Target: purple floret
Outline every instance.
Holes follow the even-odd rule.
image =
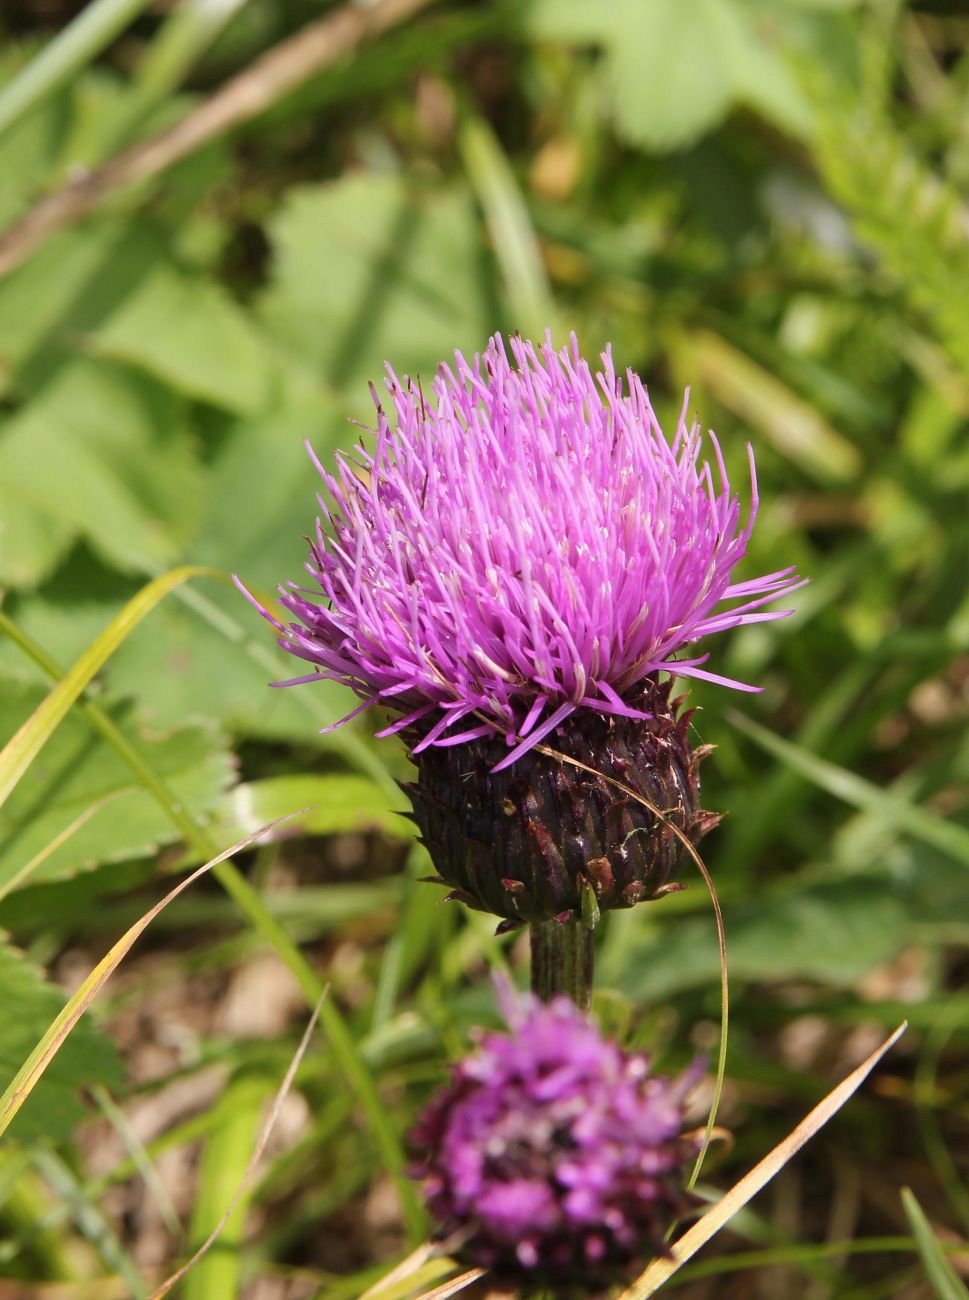
[[[686,645],[737,625],[780,618],[791,611],[761,608],[799,585],[791,567],[735,584],[731,574],[745,553],[758,506],[750,448],[751,505],[744,523],[717,442],[710,433],[715,468],[700,458],[700,427],[686,425],[686,401],[672,442],[662,432],[640,379],[631,371],[618,378],[608,348],[594,376],[574,339],[560,352],[513,337],[508,346],[496,334],[483,355],[441,366],[429,391],[387,368],[391,416],[379,406],[373,453],[359,446],[330,472],[315,461],[328,492],[307,567],[316,587],[281,587],[281,602],[298,620],[285,626],[257,605],[277,629],[282,648],[315,666],[292,684],[327,676],[349,686],[367,704],[379,702],[402,715],[384,733],[419,728],[415,752],[429,745],[452,745],[494,734],[504,735],[510,751],[498,767],[511,763],[579,709],[642,718],[630,702],[645,679],[663,669],[746,690],[757,689],[703,669],[706,656],[676,659]]]
[[[662,1243],[664,1233],[684,1206],[683,1167],[697,1145],[683,1137],[683,1100],[699,1074],[696,1067],[675,1081],[650,1074],[646,1056],[626,1053],[605,1039],[566,997],[545,1005],[526,997],[512,1009],[512,1034],[485,1034],[476,1054],[454,1066],[451,1082],[429,1104],[412,1136],[427,1202],[443,1237],[470,1263],[547,1282],[603,1279]]]

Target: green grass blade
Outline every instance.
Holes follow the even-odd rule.
[[[149,7],[151,0],[90,0],[78,16],[45,47],[0,93],[0,136],[23,115],[55,93],[108,46],[137,16]]]
[[[876,814],[889,824],[950,855],[964,865],[969,867],[969,831],[953,822],[949,822],[930,811],[894,794],[887,792],[860,776],[826,760],[782,738],[733,710],[726,713],[730,723],[760,746],[829,794],[856,808]]]
[[[257,1138],[263,1109],[271,1090],[263,1079],[243,1075],[230,1082],[220,1102],[217,1122],[205,1147],[191,1221],[191,1250],[203,1242],[220,1218],[238,1188],[244,1188],[221,1232],[217,1248],[207,1252],[186,1275],[182,1285],[184,1300],[209,1300],[216,1296],[230,1300],[238,1295],[242,1281],[242,1245],[252,1188],[243,1186],[251,1152]]]
[[[925,1273],[939,1300],[969,1300],[969,1291],[955,1272],[947,1258],[916,1198],[909,1188],[903,1188],[901,1194],[904,1209],[914,1236]]]
[[[181,566],[155,579],[142,588],[115,617],[57,684],[49,695],[0,752],[0,806],[5,801],[58,725],[92,680],[131,631],[168,593],[189,579],[210,571],[200,566]]]
[[[247,0],[184,0],[171,14],[145,53],[135,75],[135,87],[145,99],[154,105],[180,86],[185,75]]]
[[[461,128],[459,139],[466,169],[482,206],[500,268],[515,328],[527,337],[542,340],[546,329],[554,327],[556,313],[546,271],[529,213],[511,166],[490,126],[479,116],[469,116]]]

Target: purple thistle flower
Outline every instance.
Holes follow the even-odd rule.
[[[696,1066],[675,1081],[651,1075],[645,1055],[629,1054],[601,1036],[566,997],[543,1006],[532,998],[506,999],[511,1034],[484,1034],[477,1053],[454,1066],[450,1083],[431,1100],[411,1137],[423,1160],[414,1175],[421,1177],[427,1202],[443,1237],[457,1239],[456,1253],[469,1262],[544,1284],[599,1283],[662,1242],[665,1230],[688,1205],[683,1186],[683,1163],[697,1151],[696,1142],[683,1136],[683,1100],[703,1070]]]
[[[253,601],[277,630],[281,647],[315,668],[285,685],[329,677],[350,687],[367,704],[381,702],[401,715],[380,735],[406,731],[415,752],[501,736],[506,747],[494,770],[509,766],[577,712],[645,720],[651,715],[635,704],[661,669],[745,690],[758,689],[703,669],[707,657],[676,658],[685,647],[728,628],[789,614],[761,607],[799,585],[792,568],[733,583],[732,572],[745,553],[758,506],[754,462],[750,455],[751,506],[744,523],[713,434],[714,467],[700,458],[700,431],[686,424],[686,402],[672,442],[663,434],[639,377],[627,370],[625,391],[607,348],[596,376],[579,354],[575,335],[563,351],[512,338],[511,359],[497,334],[481,357],[441,366],[427,397],[419,383],[387,372],[393,419],[379,406],[373,453],[360,446],[330,473],[313,458],[329,494],[307,568],[318,589],[281,587],[281,602],[298,620],[284,625]]]

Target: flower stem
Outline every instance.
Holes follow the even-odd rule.
[[[531,990],[545,1003],[556,996],[565,995],[572,999],[580,1009],[587,1010],[590,1004],[594,962],[593,931],[579,920],[570,919],[564,922],[557,921],[533,922],[530,927],[531,947]]]

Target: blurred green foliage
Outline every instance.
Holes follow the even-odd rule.
[[[959,0],[481,0],[448,0],[367,42],[256,117],[48,238],[0,282],[0,576],[4,612],[66,670],[130,594],[169,566],[189,561],[236,573],[260,592],[300,574],[317,488],[303,439],[324,459],[352,443],[384,364],[426,377],[455,347],[475,351],[494,330],[576,332],[587,355],[612,342],[618,362],[642,373],[663,418],[674,418],[689,383],[691,413],[718,432],[740,483],[747,437],[756,450],[762,504],[749,573],[793,563],[812,578],[791,621],[731,633],[714,649],[718,670],[764,684],[755,700],[696,684],[697,736],[720,747],[705,768],[705,805],[730,814],[703,847],[724,906],[735,996],[727,1117],[740,1135],[726,1175],[750,1162],[828,1078],[835,1047],[799,1066],[781,1049],[789,1022],[810,1015],[828,1026],[894,1023],[909,1001],[921,1061],[943,1024],[931,1087],[894,1082],[940,1140],[891,1147],[923,1205],[950,1221],[965,1210],[965,1160],[938,1154],[965,1137],[968,1008],[960,994],[969,943],[969,437],[969,14]],[[492,1015],[483,968],[518,958],[476,918],[438,904],[393,786],[407,762],[392,741],[371,742],[372,717],[322,735],[355,701],[335,685],[265,690],[294,671],[232,588],[201,581],[169,598],[123,644],[97,681],[104,708],[221,846],[286,811],[312,804],[295,849],[287,839],[256,853],[250,871],[268,906],[321,967],[401,1134],[447,1055],[462,1050],[468,1026]],[[172,820],[82,717],[69,717],[0,813],[0,1006],[0,1084],[8,1081],[58,1006],[40,971],[78,943],[98,955],[161,890],[160,874],[188,862]],[[0,133],[0,223],[9,227],[47,193],[194,110],[223,81],[328,8],[306,0],[247,0],[216,23],[201,0],[184,0],[167,16],[152,9]],[[344,1230],[381,1174],[375,1146],[325,1048],[299,1072],[312,1119],[253,1187],[267,1227],[191,1285],[218,1300],[298,1259],[319,1296],[356,1295],[402,1245],[398,1224],[382,1237]],[[687,893],[607,919],[600,934],[601,1012],[674,1061],[717,1013],[717,949],[707,898],[693,880]],[[132,1274],[116,1240],[0,1155],[1,1270],[34,1281]],[[237,1170],[269,1082],[280,1078],[293,1044],[242,1040],[201,1032],[179,1068],[219,1065],[245,1101],[154,1139],[154,1148],[207,1138],[191,1235],[200,1239],[222,1211],[225,1168]],[[130,1152],[108,1172],[89,1173],[73,1090],[97,1079],[126,1095],[102,1031],[82,1026],[18,1121],[21,1141],[43,1134],[72,1164],[84,1206],[134,1173]],[[182,899],[158,942],[184,981],[254,962],[258,944],[215,891]],[[803,1257],[776,1295],[893,1296],[919,1274],[910,1256]],[[1,21],[0,77],[9,87],[49,44],[73,7],[20,2]],[[0,730],[11,735],[42,696],[43,672],[10,640],[0,642]],[[862,1183],[897,1136],[890,1112],[861,1102],[838,1137]],[[836,1229],[816,1196],[794,1229],[749,1215],[737,1232],[756,1248],[824,1238]],[[86,1249],[67,1262],[27,1225],[13,1191]],[[905,1214],[863,1200],[850,1231],[907,1234]],[[345,836],[357,854],[351,880],[338,864]],[[148,993],[152,969],[113,1005]]]

